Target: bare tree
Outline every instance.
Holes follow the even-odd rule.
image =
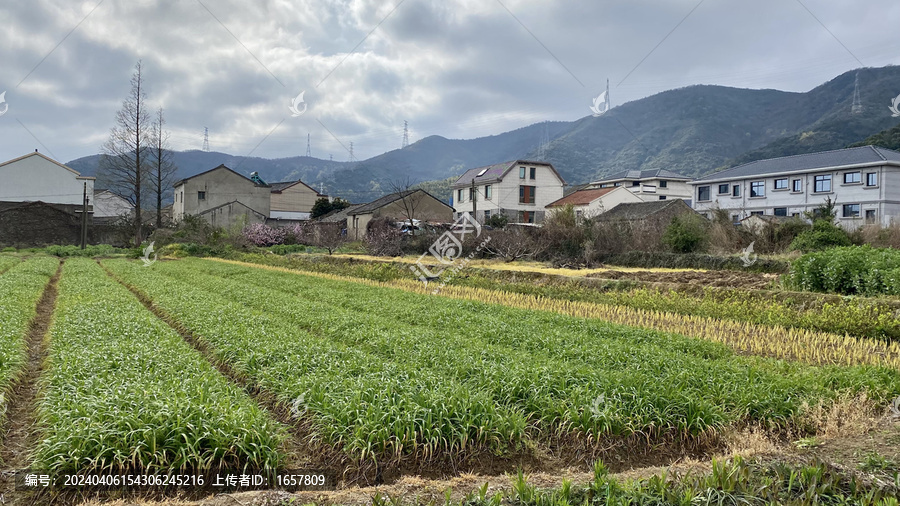
[[[147,168],[145,160],[150,130],[150,118],[145,108],[146,94],[143,88],[142,63],[138,61],[131,79],[131,90],[116,115],[116,126],[111,129],[109,139],[103,144],[99,172],[108,182],[111,188],[134,205],[134,245],[139,246],[142,240],[142,185],[146,177]]]
[[[149,158],[150,170],[149,186],[156,198],[156,228],[162,228],[162,206],[164,193],[168,191],[173,182],[177,167],[172,160],[172,154],[168,144],[169,132],[164,130],[165,121],[162,106],[157,111],[153,122],[151,126]]]
[[[529,232],[516,228],[511,229],[491,232],[490,241],[483,250],[490,255],[501,258],[506,262],[511,262],[523,258],[531,258],[540,254],[544,251],[544,247],[541,242],[534,237]]]
[[[404,217],[409,223],[410,228],[414,227],[414,223],[416,212],[423,200],[425,193],[418,189],[414,189],[408,177],[404,180],[392,181],[389,184],[392,193],[398,193]]]
[[[330,256],[333,252],[345,243],[347,239],[341,223],[337,223],[324,222],[314,224],[313,245],[327,250]]]

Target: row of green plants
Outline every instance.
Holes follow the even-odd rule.
[[[43,433],[33,458],[36,468],[58,472],[133,472],[206,471],[216,469],[274,469],[283,461],[281,447],[286,431],[239,388],[227,380],[176,332],[146,309],[132,293],[109,277],[94,261],[75,257],[64,264],[50,337],[48,368],[41,380],[42,394],[38,410],[39,425]]]
[[[704,287],[689,291],[648,287],[645,283],[623,280],[575,280],[565,277],[523,272],[513,272],[483,268],[470,268],[452,279],[448,284],[498,290],[558,299],[620,305],[629,307],[761,324],[830,332],[854,336],[887,339],[900,339],[900,320],[897,316],[900,305],[877,299],[845,299],[810,294],[770,291],[754,291],[726,288]],[[301,255],[286,257],[257,254],[239,254],[230,258],[261,264],[383,281],[412,278],[408,265],[388,262],[372,262],[312,255]]]
[[[726,346],[700,340],[541,311],[531,311],[480,302],[423,296],[402,291],[203,260],[156,263],[150,270],[120,259],[103,263],[118,276],[146,294],[158,306],[215,349],[217,356],[277,395],[286,405],[300,399],[325,440],[343,446],[353,457],[426,456],[476,449],[511,450],[552,434],[588,434],[595,438],[643,433],[650,437],[680,435],[691,437],[741,422],[761,422],[777,426],[800,426],[804,407],[865,390],[872,399],[885,399],[900,392],[900,373],[882,368],[805,366],[798,363],[736,356]]]
[[[20,257],[12,255],[0,255],[0,273],[2,273],[9,269],[15,265],[21,262],[22,259]]]
[[[594,464],[593,480],[577,485],[566,479],[557,488],[540,488],[530,483],[527,475],[520,471],[513,479],[510,487],[491,493],[487,484],[468,494],[460,501],[451,500],[453,490],[446,490],[446,506],[499,506],[503,505],[542,506],[598,505],[621,506],[686,506],[759,505],[816,506],[820,505],[897,506],[900,484],[896,472],[890,481],[878,483],[818,460],[796,463],[748,460],[737,457],[730,460],[713,460],[710,472],[674,476],[664,473],[641,479],[623,480],[610,475],[606,466],[600,460]],[[373,506],[395,506],[422,504],[415,499],[378,493],[373,498]]]
[[[0,257],[0,296],[0,392],[7,395],[11,382],[20,375],[27,360],[26,335],[35,316],[38,302],[51,278],[58,269],[59,260],[48,257],[31,259],[24,262],[17,258]],[[6,409],[6,396],[0,402],[0,420]]]
[[[873,248],[869,246],[850,246],[833,248],[807,254],[794,261],[787,279],[788,286],[801,290],[835,293],[851,295],[875,296],[879,295],[900,296],[900,250],[888,248]]]

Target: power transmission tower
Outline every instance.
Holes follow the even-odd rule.
[[[209,139],[208,132],[208,128],[204,127],[204,138],[202,150],[206,152],[210,152]]]
[[[310,136],[310,135],[308,132],[307,139],[306,156],[311,158]]]
[[[857,71],[855,79],[854,91],[853,95],[853,99],[851,107],[851,114],[858,114],[862,112],[862,106],[860,98],[859,89],[858,71]]]
[[[541,134],[540,140],[537,152],[537,156],[539,161],[545,160],[549,143],[549,135],[547,123],[545,122],[542,129]]]
[[[401,149],[408,147],[409,143],[409,138],[408,123],[405,119],[404,124],[404,128]]]
[[[333,155],[331,154],[329,154],[329,161],[333,161]]]
[[[352,140],[349,144],[349,157],[351,162],[354,161],[353,143]]]

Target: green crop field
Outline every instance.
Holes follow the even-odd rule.
[[[5,424],[34,426],[35,436],[22,440],[28,450],[9,465],[60,472],[201,472],[219,469],[272,470],[302,461],[343,475],[354,469],[361,473],[441,468],[444,475],[456,473],[456,462],[500,459],[496,469],[511,473],[525,460],[545,466],[581,466],[588,472],[599,454],[627,460],[629,453],[694,456],[721,449],[725,435],[752,427],[774,437],[815,438],[829,422],[822,414],[883,411],[900,392],[900,371],[881,365],[816,365],[743,353],[714,340],[624,325],[553,310],[559,299],[547,299],[548,309],[521,305],[521,293],[474,291],[465,297],[428,295],[398,286],[202,259],[159,261],[148,267],[139,261],[116,259],[59,258],[36,255],[28,258],[0,256],[0,381],[7,392],[20,382],[34,381],[36,394],[15,399],[33,404],[33,414],[20,410]],[[42,344],[28,334],[40,317],[50,323]],[[38,299],[50,293],[53,307],[39,310]]]

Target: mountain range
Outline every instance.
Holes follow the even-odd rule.
[[[888,108],[900,91],[900,66],[850,70],[807,92],[744,89],[712,85],[697,85],[667,91],[620,105],[597,117],[592,115],[570,122],[542,122],[493,136],[462,140],[430,135],[408,146],[361,161],[338,162],[302,156],[276,159],[238,157],[226,153],[195,151],[173,152],[179,179],[224,164],[246,175],[256,171],[266,182],[301,180],[329,194],[360,202],[369,201],[391,191],[399,182],[431,182],[429,187],[449,197],[449,179],[471,168],[513,159],[540,159],[552,162],[569,184],[582,184],[622,170],[664,168],[690,176],[699,176],[734,165],[759,159],[845,147],[900,124]],[[72,160],[66,164],[85,175],[96,175],[99,154]],[[854,107],[854,94],[858,93],[858,105]]]

